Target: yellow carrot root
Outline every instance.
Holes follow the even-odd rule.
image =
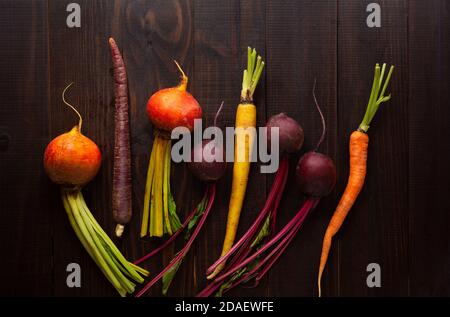
[[[248,59],[247,68],[244,72],[242,89],[241,94],[241,102],[237,108],[235,127],[236,127],[235,136],[235,145],[232,186],[227,221],[226,231],[221,256],[225,255],[231,248],[235,239],[241,212],[245,196],[250,168],[250,162],[255,138],[256,116],[256,108],[253,102],[253,95],[265,64],[259,55],[258,57],[255,49],[248,48]],[[206,278],[212,279],[225,267],[225,261]]]

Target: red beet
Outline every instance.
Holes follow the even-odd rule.
[[[288,116],[284,113],[280,113],[271,117],[268,121],[266,125],[267,129],[267,142],[270,149],[271,135],[270,131],[272,127],[279,127],[279,152],[281,153],[285,152],[290,153],[296,152],[300,150],[303,144],[304,140],[304,133],[302,128],[295,120]]]
[[[296,177],[302,192],[311,197],[322,197],[328,195],[334,188],[336,181],[336,169],[333,160],[326,155],[313,151],[306,153],[300,158],[296,168]]]

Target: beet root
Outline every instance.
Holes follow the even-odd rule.
[[[296,168],[296,178],[302,192],[311,197],[322,197],[328,195],[334,188],[336,181],[336,170],[335,165],[332,159],[326,155],[314,151],[303,154],[299,161]]]
[[[215,181],[219,179],[224,175],[226,168],[225,156],[225,152],[221,146],[217,144],[214,140],[203,140],[202,142],[195,145],[191,154],[191,162],[188,163],[188,167],[195,177],[203,181]],[[194,157],[201,157],[201,162],[195,162]],[[217,158],[221,158],[221,161],[217,160]]]
[[[271,128],[275,127],[279,127],[279,153],[292,153],[296,152],[300,150],[303,144],[304,140],[304,133],[302,127],[295,120],[288,116],[284,113],[280,113],[269,118],[266,125],[267,129],[267,139],[269,148],[270,148],[271,138]]]

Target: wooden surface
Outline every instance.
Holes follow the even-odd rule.
[[[0,106],[0,221],[0,295],[63,296],[116,296],[115,292],[82,248],[70,226],[60,200],[58,188],[47,178],[42,167],[43,150],[50,140],[73,126],[77,119],[61,101],[61,91],[70,81],[76,83],[67,96],[84,116],[83,132],[98,144],[103,154],[103,164],[97,177],[83,191],[95,216],[110,235],[115,225],[111,214],[111,197],[114,114],[112,69],[107,40],[112,35],[123,52],[129,79],[133,166],[133,194],[134,216],[122,240],[116,241],[128,259],[136,259],[161,242],[139,239],[140,216],[146,172],[152,140],[152,128],[145,113],[146,100],[156,89],[176,85],[179,76],[171,60],[178,59],[190,77],[190,89],[203,107],[205,124],[209,123],[221,101],[225,101],[221,126],[233,125],[248,45],[256,47],[268,63],[257,91],[258,125],[263,125],[269,116],[283,111],[298,120],[306,131],[303,152],[312,148],[320,133],[320,121],[313,106],[312,85],[317,77],[317,95],[327,120],[327,135],[321,150],[336,161],[338,176],[336,190],[310,215],[292,245],[263,282],[255,289],[238,288],[229,293],[234,296],[316,296],[315,282],[323,233],[345,184],[348,171],[348,138],[362,118],[369,94],[375,62],[386,62],[396,66],[391,86],[392,100],[382,106],[371,129],[367,181],[361,194],[335,241],[324,277],[324,296],[450,296],[450,202],[449,198],[450,121],[450,2],[443,0],[380,0],[382,28],[367,28],[366,23],[368,1],[352,0],[342,1],[184,0],[144,1],[78,0],[82,11],[81,28],[67,28],[66,23],[68,1],[46,0],[1,0],[0,5],[0,70],[0,93],[2,102]],[[218,184],[218,197],[210,217],[179,271],[169,292],[169,296],[192,296],[205,285],[204,270],[220,255],[231,183],[231,168],[229,164],[226,175]],[[240,235],[250,225],[263,204],[274,176],[259,174],[259,164],[254,164],[239,230]],[[174,164],[172,182],[175,198],[183,216],[196,204],[203,190],[202,184],[190,175],[184,164]],[[280,223],[286,222],[299,207],[302,197],[291,175],[280,209]],[[80,263],[82,272],[81,288],[67,288],[66,283],[66,265],[72,262]],[[373,261],[381,266],[381,288],[368,288],[366,266]],[[182,244],[180,240],[173,248],[150,262],[147,267],[156,274]],[[300,154],[291,157],[291,167],[295,166]],[[160,295],[158,285],[149,294]]]

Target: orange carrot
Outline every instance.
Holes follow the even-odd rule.
[[[351,134],[349,147],[350,157],[350,171],[346,188],[332,217],[329,223],[324,236],[318,275],[318,288],[319,298],[321,295],[321,279],[327,260],[331,246],[333,236],[336,234],[341,227],[347,215],[357,198],[364,184],[366,173],[368,148],[369,138],[367,134],[371,122],[380,104],[389,100],[391,96],[383,96],[387,87],[393,72],[394,66],[391,66],[383,87],[381,87],[386,67],[384,63],[380,71],[380,65],[376,64],[373,84],[371,93],[365,115],[358,129]]]

